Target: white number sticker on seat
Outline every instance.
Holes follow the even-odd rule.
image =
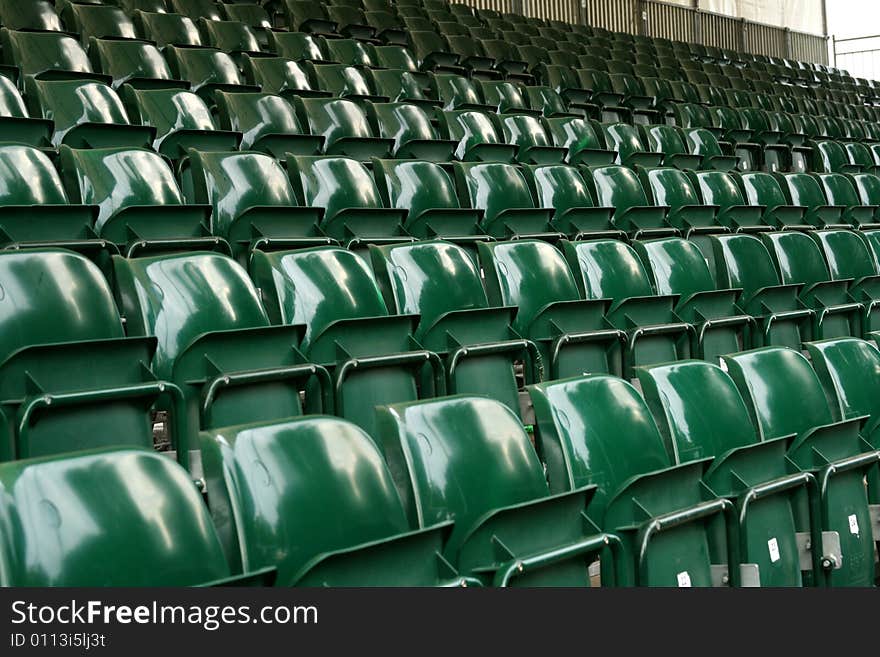
[[[684,571],[677,574],[678,587],[683,588],[688,588],[692,586],[690,577],[688,571]]]
[[[855,513],[848,516],[849,526],[851,534],[855,535],[859,535],[859,528],[858,519]]]
[[[775,537],[768,540],[768,546],[771,562],[774,563],[780,559],[780,553],[777,539]]]

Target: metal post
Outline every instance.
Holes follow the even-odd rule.
[[[744,19],[740,19],[739,41],[737,50],[740,52],[747,52],[746,46],[747,40],[747,31],[748,33],[747,21]]]
[[[791,60],[792,58],[792,37],[790,28],[786,27],[784,30],[784,48],[785,58]]]
[[[693,12],[694,32],[694,42],[700,44],[705,44],[703,33],[702,11],[698,8],[698,1],[694,0],[695,7]]]

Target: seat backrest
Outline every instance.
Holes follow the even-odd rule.
[[[185,586],[201,584],[228,577],[230,572],[206,506],[187,472],[167,457],[147,450],[110,449],[4,463],[0,467],[0,561],[4,564],[0,586]]]
[[[153,370],[159,378],[172,378],[174,362],[198,337],[207,332],[269,326],[269,321],[256,289],[244,269],[229,257],[215,253],[189,252],[138,258],[114,257],[114,272],[119,303],[126,320],[128,333],[132,335],[155,335],[159,341],[153,362]]]
[[[292,584],[299,573],[317,556],[400,534],[410,529],[393,480],[377,446],[363,430],[342,419],[319,416],[310,416],[287,421],[249,424],[214,430],[207,434],[202,447],[216,465],[216,471],[209,473],[209,490],[213,515],[223,527],[231,545],[226,548],[231,562],[247,571],[273,566],[278,568],[278,584]]]
[[[864,277],[877,275],[878,271],[869,248],[858,234],[852,231],[844,230],[823,230],[812,232],[812,237],[818,242],[826,261],[832,279],[859,279]]]
[[[743,234],[710,236],[716,267],[716,280],[719,288],[742,288],[745,295],[750,296],[762,288],[780,284],[771,256],[761,240],[754,236]]]
[[[374,271],[385,296],[387,307],[396,309],[397,314],[415,314],[420,316],[419,334],[429,329],[440,317],[449,312],[489,307],[479,271],[469,253],[457,245],[440,241],[421,241],[416,243],[392,245],[371,248],[371,258]]]
[[[173,77],[170,68],[158,48],[153,44],[144,41],[92,38],[89,43],[89,54],[95,68],[112,77],[114,89],[126,83],[141,84],[143,80],[158,81],[171,81]]]
[[[580,208],[594,207],[595,204],[591,196],[587,185],[576,167],[558,164],[527,166],[523,170],[531,186],[538,207],[545,208],[555,208],[557,218],[569,209]]]
[[[28,118],[28,113],[23,98],[11,80],[4,76],[0,76],[0,117]]]
[[[272,51],[283,57],[296,61],[318,61],[327,60],[325,39],[317,35],[298,32],[286,32],[270,31],[269,36],[269,44]]]
[[[24,77],[69,77],[81,74],[86,77],[93,73],[92,66],[83,48],[73,37],[57,32],[43,32],[13,31],[4,28],[0,33],[4,62],[17,65]]]
[[[635,251],[629,245],[616,240],[604,239],[563,243],[563,251],[572,271],[580,275],[579,285],[586,299],[611,299],[617,301],[633,297],[652,296],[653,292],[648,275]]]
[[[773,175],[765,172],[744,172],[739,175],[739,180],[746,200],[749,205],[761,205],[772,208],[789,204],[784,193],[777,180]]]
[[[455,178],[461,199],[467,199],[467,206],[482,210],[486,221],[491,221],[504,211],[513,208],[534,208],[534,202],[525,179],[519,169],[513,165],[499,162],[460,162],[454,164]]]
[[[824,206],[827,202],[821,187],[816,179],[812,175],[804,173],[784,173],[779,176],[786,187],[786,191],[791,199],[792,204],[812,208]]]
[[[70,3],[65,7],[63,14],[67,23],[80,34],[82,41],[87,42],[89,37],[127,39],[133,39],[137,38],[135,27],[131,20],[121,8],[96,4],[80,4]]]
[[[691,174],[697,185],[704,203],[718,206],[722,209],[745,204],[741,193],[731,176],[726,173],[718,171],[699,171]]]
[[[167,46],[164,52],[173,72],[180,78],[190,81],[193,91],[198,91],[213,85],[223,85],[236,86],[243,85],[244,81],[242,74],[232,57],[227,53],[211,48]]]
[[[0,253],[0,278],[4,292],[4,301],[0,306],[0,360],[4,360],[25,346],[123,337],[122,323],[109,286],[97,266],[83,256],[68,251],[43,249],[39,250],[7,251]]]
[[[551,491],[556,493],[594,483],[598,488],[589,510],[590,516],[601,523],[606,509],[614,493],[632,477],[668,467],[672,462],[665,449],[663,441],[647,405],[632,386],[624,380],[608,375],[589,374],[581,377],[537,384],[529,388],[537,417],[536,442],[545,459]]]
[[[379,138],[393,139],[395,143],[395,151],[408,142],[414,140],[438,140],[438,134],[426,112],[419,106],[404,102],[402,103],[374,103],[369,106],[368,113],[376,125]]]
[[[613,207],[618,212],[634,207],[640,207],[649,205],[645,192],[635,172],[628,168],[617,165],[609,165],[591,168],[586,175],[587,183],[592,182],[595,199],[600,207]]]
[[[18,0],[0,0],[0,23],[7,28],[15,30],[34,30],[63,32],[65,29],[55,9],[53,0],[32,0],[28,2],[22,2]]]
[[[821,381],[831,408],[836,420],[872,415],[875,421],[880,410],[880,353],[874,343],[854,338],[836,338],[832,339],[805,343],[813,367]]]
[[[576,280],[562,254],[551,244],[541,241],[525,239],[507,242],[479,243],[478,250],[484,273],[486,290],[490,306],[518,306],[514,327],[523,334],[536,316],[549,304],[559,301],[574,301],[580,299]]]
[[[245,75],[249,82],[260,87],[264,93],[281,94],[288,92],[293,93],[300,91],[311,91],[313,87],[303,64],[284,57],[271,57],[267,56],[251,57],[245,56],[242,63]]]
[[[749,410],[762,441],[804,432],[815,427],[831,423],[832,418],[822,386],[817,375],[805,357],[799,352],[787,347],[767,347],[722,357],[728,372],[736,384]]]
[[[8,144],[0,146],[0,207],[11,205],[38,205],[67,204],[68,199],[59,175],[48,156],[39,149],[23,145]]]
[[[862,205],[858,194],[850,178],[846,175],[839,173],[819,173],[814,175],[818,179],[825,194],[828,204],[836,206],[852,207]]]
[[[86,80],[37,80],[28,80],[27,85],[28,96],[38,108],[43,117],[54,121],[55,130],[52,140],[56,147],[60,145],[71,130],[79,125],[87,123],[129,125],[129,118],[121,100],[110,86],[97,82]]]
[[[646,143],[649,151],[667,154],[665,155],[687,153],[687,149],[681,139],[681,137],[674,127],[666,125],[651,125],[649,126],[644,126],[644,133],[646,137]]]
[[[203,17],[199,22],[202,29],[208,37],[208,41],[212,46],[229,53],[254,52],[260,52],[261,48],[255,32],[251,27],[238,21],[214,20],[207,19]]]
[[[450,139],[459,142],[454,155],[459,159],[464,159],[471,148],[475,145],[501,143],[502,141],[496,130],[493,122],[485,112],[472,110],[442,112],[439,123],[444,126]]]
[[[572,156],[582,149],[602,149],[603,147],[592,126],[586,119],[571,117],[548,118],[546,122],[553,141],[556,146],[567,148]]]
[[[859,173],[851,176],[853,182],[857,191],[862,204],[880,206],[880,177],[871,174]]]
[[[350,158],[333,156],[295,156],[288,159],[288,170],[291,183],[305,206],[325,208],[325,219],[331,219],[341,211],[352,208],[383,208],[378,189],[373,178],[364,164]]]
[[[388,312],[378,285],[370,268],[363,258],[348,250],[336,247],[318,247],[309,249],[281,252],[255,252],[251,265],[253,279],[263,292],[267,310],[273,322],[305,326],[305,333],[301,344],[303,351],[329,326],[339,320],[386,316]]]
[[[282,96],[257,92],[231,92],[217,91],[214,96],[222,128],[242,133],[241,150],[249,150],[261,139],[268,136],[288,134],[301,135],[304,131],[293,107]]]
[[[355,102],[342,98],[301,98],[297,97],[294,102],[302,122],[308,125],[310,133],[323,136],[327,147],[344,138],[368,138],[372,137],[368,121],[364,112]]]
[[[641,258],[642,262],[652,279],[659,295],[680,295],[683,301],[696,293],[714,290],[715,286],[712,274],[701,251],[693,242],[680,238],[670,237],[634,243],[634,248]]]
[[[829,273],[825,261],[817,244],[807,234],[791,231],[762,233],[761,238],[775,262],[783,284],[812,284],[829,280]]]
[[[640,367],[636,371],[643,395],[662,434],[671,459],[676,463],[721,456],[733,449],[756,443],[759,438],[751,423],[748,410],[734,382],[719,366],[705,361],[688,360],[674,363]]]
[[[428,210],[459,208],[460,206],[453,180],[441,166],[435,163],[416,160],[374,160],[373,170],[377,185],[386,207],[407,210],[409,221],[413,221]]]
[[[203,46],[201,36],[195,23],[192,18],[176,14],[135,11],[135,24],[140,23],[142,33],[160,48],[164,48],[169,45],[178,46]]]
[[[514,144],[523,149],[533,147],[546,147],[551,145],[547,134],[541,121],[533,116],[521,114],[513,114],[511,115],[498,115],[497,119],[502,129],[502,137],[504,142]]]
[[[377,433],[412,525],[427,526],[453,517],[462,530],[472,527],[490,511],[547,496],[548,489],[539,460],[518,417],[501,402],[479,397],[452,396],[435,400],[395,404],[377,409]]]
[[[177,89],[127,89],[127,105],[132,120],[146,126],[150,126],[156,128],[156,139],[154,145],[158,151],[168,137],[181,130],[202,131],[213,131],[217,129],[212,113],[203,99],[193,92]]]
[[[607,147],[618,152],[617,164],[621,164],[630,156],[635,153],[644,151],[645,147],[640,138],[638,131],[634,126],[623,123],[616,123],[612,124],[600,124],[600,129],[604,137]]]
[[[638,172],[644,188],[649,191],[655,205],[676,208],[702,205],[696,190],[687,175],[680,170],[669,167],[642,169]]]
[[[212,209],[212,227],[215,234],[226,235],[234,222],[248,210],[254,207],[288,207],[298,205],[287,174],[277,160],[260,152],[203,152],[191,150],[189,155],[188,170],[183,178],[185,186],[189,185],[192,193],[192,202],[210,205]]]
[[[133,206],[157,206],[182,205],[184,201],[173,173],[164,159],[152,151],[128,148],[77,149],[61,146],[60,157],[65,183],[71,199],[83,204],[99,206],[99,212],[95,227],[99,229],[110,219],[120,211]]]

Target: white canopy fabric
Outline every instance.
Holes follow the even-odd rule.
[[[787,27],[794,31],[822,34],[823,29],[822,12],[822,0],[698,0],[699,8],[705,10],[776,26]],[[664,0],[674,4],[693,7],[692,0]]]

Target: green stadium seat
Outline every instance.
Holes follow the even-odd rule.
[[[452,177],[438,164],[421,160],[373,160],[372,165],[377,187],[386,207],[406,212],[405,228],[407,233],[420,240],[441,239],[466,246],[472,246],[474,242],[489,239],[479,226],[482,214],[479,210],[461,207]]]
[[[654,294],[648,275],[633,248],[621,241],[604,239],[562,243],[562,249],[582,296],[586,299],[611,301],[605,317],[614,327],[626,332],[628,340],[623,359],[625,375],[631,377],[636,366],[689,358],[697,336],[693,326],[683,321],[674,312],[675,296],[658,296]]]
[[[425,71],[434,70],[463,70],[459,68],[460,56],[450,51],[448,45],[443,37],[435,32],[423,30],[417,30],[411,29],[409,33],[409,45],[418,62],[420,69]]]
[[[504,141],[518,147],[516,158],[518,162],[528,164],[551,164],[564,162],[568,154],[568,148],[553,146],[541,120],[537,117],[525,114],[511,114],[509,115],[494,115],[495,122],[498,127],[497,131]]]
[[[158,343],[152,361],[153,373],[177,385],[185,405],[177,419],[194,447],[200,430],[297,416],[307,413],[332,413],[332,396],[328,372],[321,367],[306,362],[298,348],[302,335],[301,327],[271,325],[257,290],[244,269],[228,256],[202,251],[135,258],[115,257],[113,264],[116,301],[126,321],[126,333],[131,336],[156,336]]]
[[[0,351],[4,422],[0,444],[0,461],[33,458],[102,447],[125,446],[153,447],[150,409],[163,394],[174,394],[148,370],[155,343],[153,339],[127,338],[111,292],[99,268],[83,256],[63,249],[29,249],[16,252],[6,251],[0,254],[0,276],[6,295],[2,320],[6,328]],[[181,464],[188,465],[187,436],[180,435],[177,424],[171,434],[171,444]],[[183,412],[181,405],[174,403],[174,411]]]
[[[675,127],[666,125],[650,125],[641,127],[642,141],[650,152],[658,153],[663,155],[663,166],[669,166],[681,169],[703,169],[703,156],[691,154],[688,150],[680,134]]]
[[[850,163],[861,168],[861,172],[870,173],[876,175],[880,170],[870,150],[866,144],[859,142],[848,142],[843,144]]]
[[[22,89],[26,78],[55,79],[72,79],[85,78],[110,82],[105,77],[95,73],[83,48],[74,38],[59,32],[43,32],[15,31],[4,28],[0,32],[0,44],[2,48],[3,63],[8,66],[17,66],[21,75],[19,82]]]
[[[222,14],[219,5],[212,0],[170,0],[168,4],[176,13],[184,15],[194,19],[204,18],[210,21],[218,21],[222,20]]]
[[[375,132],[380,138],[394,140],[393,154],[395,158],[401,158],[425,160],[436,162],[444,162],[452,160],[457,143],[451,140],[441,140],[428,114],[418,105],[406,103],[371,103],[367,108],[367,113],[373,125]]]
[[[537,344],[544,367],[544,380],[551,380],[593,372],[621,375],[623,371],[622,348],[628,342],[625,332],[615,328],[605,319],[605,313],[610,304],[607,300],[585,300],[580,296],[575,278],[559,250],[547,242],[524,239],[509,242],[481,243],[477,246],[485,278],[485,285],[490,306],[518,306],[513,328],[517,333]]]
[[[390,405],[377,410],[378,433],[410,523],[423,528],[450,517],[456,522],[443,553],[461,572],[479,577],[484,583],[499,586],[588,586],[589,580],[588,563],[604,552],[602,564],[614,564],[608,537],[583,518],[596,488],[589,486],[573,486],[560,494],[551,495],[541,465],[520,422],[513,412],[498,401],[477,397],[455,396],[442,399]],[[497,548],[498,542],[506,546],[502,553]],[[608,578],[613,581],[613,567]]]
[[[635,166],[652,167],[660,166],[664,158],[663,154],[647,151],[635,126],[623,123],[614,123],[610,124],[595,124],[596,131],[604,140],[607,148],[618,153],[616,164],[634,168]]]
[[[805,221],[817,228],[852,227],[844,206],[831,205],[826,198],[820,183],[815,177],[805,173],[778,173],[776,175],[784,192],[792,205],[806,207]]]
[[[576,167],[560,164],[549,164],[522,167],[522,172],[530,187],[537,206],[551,208],[555,211],[550,224],[554,229],[572,239],[589,239],[601,237],[626,237],[623,232],[615,228],[612,220],[613,208],[596,206],[586,183]]]
[[[241,140],[242,134],[218,129],[210,110],[203,99],[193,92],[177,89],[137,89],[127,86],[123,90],[123,100],[132,121],[155,129],[156,135],[152,148],[160,154],[175,160],[185,156],[188,149],[228,151],[236,149]]]
[[[551,117],[544,120],[553,144],[558,147],[566,148],[568,152],[566,160],[569,164],[576,165],[581,164],[590,166],[612,165],[617,157],[616,151],[606,150],[603,143],[597,135],[592,124],[588,121],[579,117]]]
[[[17,142],[40,148],[46,148],[51,146],[51,139],[54,132],[54,123],[50,120],[30,116],[23,99],[14,83],[4,76],[0,75],[0,142]]]
[[[848,173],[858,173],[862,170],[861,166],[851,163],[843,145],[837,141],[827,140],[819,140],[814,143],[814,153],[815,151],[814,164],[817,171],[825,172]]]
[[[293,102],[302,125],[307,126],[310,134],[324,137],[324,152],[329,155],[341,155],[367,162],[372,157],[389,157],[394,144],[393,140],[374,136],[367,117],[359,105],[351,100],[340,98],[308,98],[296,97]]]
[[[171,169],[163,158],[152,151],[127,147],[116,147],[93,149],[75,149],[65,145],[60,148],[60,160],[65,187],[72,202],[99,208],[94,228],[100,238],[109,240],[127,256],[131,257],[145,252],[208,249],[228,250],[228,246],[210,235],[210,208],[186,205]]]
[[[204,46],[203,41],[196,24],[192,18],[178,14],[145,12],[139,10],[134,12],[133,19],[141,34],[162,49],[170,45],[184,47],[190,46],[195,47]]]
[[[329,92],[335,97],[345,98],[361,104],[367,102],[387,102],[389,98],[378,95],[372,87],[370,78],[361,70],[355,67],[341,64],[315,63],[308,65],[318,88]]]
[[[412,531],[392,477],[377,445],[360,428],[337,418],[316,416],[279,422],[265,422],[215,430],[202,436],[202,450],[205,455],[207,488],[213,517],[234,571],[277,567],[278,586],[429,586],[463,584],[441,553],[452,522],[442,522],[420,531]],[[264,485],[266,471],[274,473],[270,488]],[[259,466],[255,466],[254,454],[259,454]]]
[[[0,465],[0,526],[6,539],[0,547],[0,554],[5,566],[0,582],[4,586],[134,586],[253,585],[270,583],[275,578],[271,570],[233,579],[208,510],[187,473],[165,457],[134,449],[106,449],[67,456],[42,458]],[[34,500],[40,500],[41,516],[50,521],[36,521],[33,509]]]
[[[774,260],[782,283],[786,285],[792,284],[802,286],[797,297],[816,312],[813,335],[818,339],[846,336],[861,337],[862,324],[865,308],[861,303],[855,302],[848,296],[848,281],[831,279],[825,260],[816,242],[804,233],[787,231],[762,233],[761,238]]]
[[[28,2],[21,2],[21,0],[0,0],[0,24],[9,29],[14,30],[49,31],[64,32],[65,29],[57,13],[52,0],[32,0]]]
[[[830,206],[843,208],[842,219],[857,228],[862,229],[872,229],[880,228],[878,209],[878,205],[865,205],[860,198],[852,179],[848,175],[837,173],[817,173],[813,175],[820,183],[826,199]]]
[[[815,324],[815,311],[805,306],[799,298],[800,285],[781,283],[772,258],[765,245],[755,236],[744,234],[710,236],[716,283],[720,287],[735,288],[743,290],[737,304],[743,312],[755,318],[757,324],[749,340],[751,346],[779,345],[800,349],[802,342],[812,339],[812,329]]]
[[[207,37],[207,45],[234,55],[239,55],[243,53],[261,53],[262,49],[255,30],[246,24],[237,21],[211,20],[203,18],[199,20],[199,27]]]
[[[182,164],[179,175],[189,202],[211,208],[211,223],[214,234],[228,240],[234,256],[246,267],[252,249],[279,250],[332,243],[318,228],[321,218],[321,209],[299,206],[286,172],[274,158],[259,152],[201,152],[192,150]]]
[[[813,495],[815,483],[808,472],[791,472],[785,456],[790,442],[784,437],[761,442],[749,418],[748,410],[731,378],[717,365],[694,361],[641,368],[638,373],[644,396],[667,446],[667,451],[677,464],[712,458],[712,464],[704,475],[704,482],[714,493],[732,500],[739,512],[739,540],[740,560],[758,565],[761,586],[800,586],[811,581],[802,571],[823,577],[824,573],[813,565],[820,560],[809,559],[804,563],[800,541],[821,545],[821,519],[808,511],[803,518],[799,512],[799,499]],[[814,550],[810,547],[805,556],[813,557]]]
[[[866,335],[872,331],[880,330],[880,276],[869,244],[857,233],[847,230],[821,230],[810,233],[821,249],[827,263],[832,280],[847,280],[849,284],[849,292],[852,300],[864,304],[866,311],[862,333]]]
[[[79,34],[83,43],[87,44],[90,38],[136,39],[137,35],[134,24],[120,7],[95,4],[80,4],[70,3],[65,6],[62,12],[62,16],[66,24],[71,31]]]
[[[145,41],[123,40],[104,38],[99,39],[91,38],[89,44],[89,55],[94,69],[112,77],[112,88],[119,89],[124,83],[136,88],[189,88],[189,82],[175,79],[170,68],[161,53],[155,45]]]
[[[299,62],[308,61],[328,61],[328,55],[326,51],[326,43],[324,39],[317,35],[298,32],[289,32],[271,31],[269,35],[269,50],[282,57]]]
[[[613,164],[599,167],[582,168],[583,174],[593,197],[599,206],[614,208],[613,222],[615,226],[635,239],[646,237],[655,237],[674,234],[678,231],[666,221],[668,208],[661,206],[653,206],[649,204],[647,196],[635,172],[628,168]]]
[[[513,82],[505,80],[480,80],[479,85],[479,95],[487,106],[491,107],[493,111],[499,114],[529,114],[541,116],[541,108],[530,109],[521,87]]]
[[[778,230],[795,229],[808,229],[814,226],[806,220],[807,208],[797,205],[792,205],[780,186],[779,181],[771,173],[755,171],[747,171],[733,176],[748,204],[754,206],[759,206],[763,208],[763,221]]]
[[[716,222],[717,206],[703,204],[697,191],[692,182],[682,170],[667,167],[639,169],[638,176],[649,200],[656,206],[668,207],[667,218],[668,223],[689,239],[700,239],[698,236],[716,232],[726,232],[727,229]]]
[[[261,88],[264,93],[278,94],[288,100],[298,96],[303,97],[330,97],[329,92],[316,89],[310,79],[304,65],[283,57],[272,57],[268,56],[252,57],[246,56],[243,60],[242,65],[247,82]]]
[[[325,4],[308,0],[283,0],[283,7],[286,23],[291,30],[312,33],[330,35],[337,33],[337,24],[328,17]]]
[[[374,67],[378,65],[377,57],[374,50],[370,44],[353,39],[330,39],[324,41],[324,46],[328,54],[328,58],[333,62],[361,68],[370,67]]]
[[[733,505],[725,499],[716,498],[701,483],[708,462],[704,459],[676,465],[668,454],[646,403],[628,382],[606,375],[591,375],[539,384],[528,388],[536,413],[536,440],[540,453],[547,455],[546,467],[551,493],[557,493],[589,484],[597,485],[596,495],[586,514],[595,525],[620,537],[622,545],[619,583],[628,585],[696,587],[714,585],[716,569],[718,583],[730,568],[714,561],[712,554],[710,524],[716,518],[729,519]],[[729,578],[730,583],[739,583],[739,564],[734,562]],[[733,541],[732,532],[723,532],[727,544]],[[609,567],[602,561],[603,579]]]
[[[301,205],[324,209],[320,227],[323,233],[345,245],[351,247],[367,243],[411,241],[403,226],[407,213],[406,209],[385,208],[375,181],[364,164],[353,159],[339,156],[292,156],[287,159],[287,167],[291,182]]]
[[[878,437],[877,376],[880,359],[876,344],[855,338],[836,338],[806,344],[811,363],[823,386],[833,417],[834,421],[870,417],[862,426],[861,435],[874,449],[878,447]],[[877,505],[880,501],[880,469],[875,468],[867,474],[869,501],[874,505],[873,512],[877,512]],[[880,528],[875,526],[874,530],[876,539]]]
[[[823,530],[838,532],[842,558],[827,574],[828,583],[837,586],[871,586],[874,581],[874,540],[872,536],[870,513],[864,479],[866,473],[880,461],[880,452],[869,449],[859,434],[861,419],[833,420],[820,380],[801,352],[783,348],[765,348],[724,357],[724,361],[750,411],[750,416],[762,440],[787,437],[791,442],[787,455],[791,463],[801,471],[810,472],[823,483],[820,490]]]
[[[364,15],[368,25],[374,28],[376,32],[376,37],[386,44],[405,46],[407,45],[407,31],[398,17],[388,7],[388,10],[365,11]]]
[[[341,35],[353,38],[367,40],[375,38],[376,30],[368,22],[364,12],[359,7],[336,5],[331,5],[326,8],[328,18],[337,25],[337,30]]]
[[[554,240],[563,236],[550,225],[554,214],[553,209],[536,207],[526,179],[516,166],[501,162],[456,162],[453,167],[456,184],[462,204],[483,212],[481,227],[487,234],[500,239],[510,239],[514,237],[531,237]]]
[[[208,102],[212,102],[214,92],[219,90],[230,91],[259,91],[258,87],[245,84],[244,78],[235,62],[229,54],[210,48],[199,48],[167,46],[164,52],[172,71],[178,78],[188,80],[191,85],[191,90],[201,96]]]
[[[33,113],[54,122],[54,133],[51,140],[55,147],[65,144],[77,148],[99,148],[113,146],[148,147],[154,140],[156,130],[148,126],[132,125],[121,100],[110,86],[89,80],[52,80],[28,79],[26,86],[29,101]]]
[[[319,155],[323,145],[323,137],[306,134],[293,107],[281,95],[253,92],[232,92],[216,91],[215,95],[218,123],[222,129],[243,134],[240,146],[241,150],[253,150],[265,152],[280,160],[286,158],[288,154],[303,155]]]
[[[768,225],[764,218],[766,208],[758,205],[751,205],[746,203],[745,197],[731,174],[720,171],[701,171],[688,173],[704,204],[717,207],[717,222],[734,232],[760,232],[766,230]]]
[[[455,152],[456,158],[462,161],[505,162],[513,162],[518,149],[515,145],[503,143],[501,138],[490,115],[481,111],[470,110],[448,111],[437,114],[441,135],[458,143]]]
[[[469,79],[460,75],[448,73],[435,73],[431,78],[431,91],[441,102],[441,109],[450,111],[457,110],[470,110],[493,111],[493,107],[484,103],[478,81]]]
[[[511,326],[515,308],[490,307],[483,288],[479,269],[468,251],[456,245],[439,241],[421,241],[417,243],[370,248],[374,272],[385,297],[387,306],[398,314],[419,315],[419,323],[413,334],[418,343],[438,354],[444,361],[447,394],[466,394],[487,396],[503,403],[519,415],[520,409],[516,371],[516,361],[523,362],[525,384],[531,384],[541,380],[536,346],[515,333]]]
[[[755,323],[751,316],[743,314],[736,305],[741,289],[717,289],[710,269],[701,251],[693,242],[678,237],[672,237],[633,243],[633,248],[638,253],[658,295],[677,297],[674,307],[675,315],[696,328],[695,355],[705,360],[716,361],[719,356],[748,347],[748,340]]]
[[[376,93],[387,98],[392,102],[406,103],[419,106],[432,115],[435,107],[440,105],[440,100],[433,96],[431,91],[424,87],[417,74],[409,71],[396,69],[374,69],[369,71],[369,75]]]
[[[725,153],[715,135],[710,129],[700,127],[681,128],[687,148],[691,153],[702,157],[702,169],[716,169],[722,171],[733,171],[739,166],[739,157]]]
[[[411,315],[393,315],[389,313],[376,280],[364,259],[351,251],[336,247],[318,247],[284,252],[254,252],[250,267],[255,284],[261,289],[271,321],[305,330],[300,347],[309,359],[328,368],[333,379],[334,413],[356,424],[375,436],[374,406],[443,394],[444,387],[442,365],[437,355],[424,349],[412,337],[417,319]]]

